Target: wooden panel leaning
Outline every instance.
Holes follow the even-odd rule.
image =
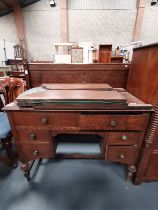
[[[27,86],[28,88],[40,86],[43,83],[107,83],[113,87],[121,88],[125,88],[126,86],[128,76],[128,72],[130,64],[58,64],[38,63],[30,63],[24,68],[28,70],[29,77],[29,81],[27,82]]]
[[[158,86],[158,77],[157,73],[158,67],[158,43],[149,45],[134,49],[133,58],[129,74],[127,86],[127,90],[134,95],[145,102],[154,105],[155,111],[152,116],[150,120],[149,127],[145,139],[144,145],[141,152],[138,163],[136,176],[134,178],[134,183],[138,184],[144,181],[158,181],[158,169],[157,171],[158,165],[158,90],[157,92]]]

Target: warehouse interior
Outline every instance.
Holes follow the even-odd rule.
[[[156,210],[158,186],[158,108],[158,24],[156,24],[158,17],[158,0],[5,0],[0,0],[0,137],[0,210],[28,209],[59,210],[106,210]]]

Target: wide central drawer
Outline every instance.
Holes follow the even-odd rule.
[[[145,127],[148,119],[148,115],[144,114],[140,115],[111,115],[95,114],[97,115],[91,114],[82,114],[80,117],[80,126],[81,130],[144,130]]]

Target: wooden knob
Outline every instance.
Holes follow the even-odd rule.
[[[117,125],[117,121],[113,120],[110,122],[111,127],[115,127]]]
[[[124,141],[128,140],[128,137],[127,136],[123,134],[121,137],[122,140]]]
[[[34,150],[32,154],[35,156],[37,156],[39,154],[38,150],[35,150],[35,152]]]
[[[42,118],[42,122],[41,120],[42,124],[47,124],[48,123],[48,119],[46,117]]]
[[[30,138],[31,140],[35,140],[36,138],[36,136],[33,132],[31,135],[30,133]]]
[[[125,157],[125,156],[122,152],[120,155],[121,160],[122,159],[126,158]]]

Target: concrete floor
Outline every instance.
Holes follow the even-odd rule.
[[[125,180],[125,167],[119,164],[111,163],[101,160],[42,160],[40,167],[35,170],[35,165],[33,169],[33,179],[29,184],[24,178],[19,168],[11,170],[7,167],[1,164],[0,165],[0,210],[75,210],[158,210],[158,183],[144,183],[138,186],[135,186]]]

